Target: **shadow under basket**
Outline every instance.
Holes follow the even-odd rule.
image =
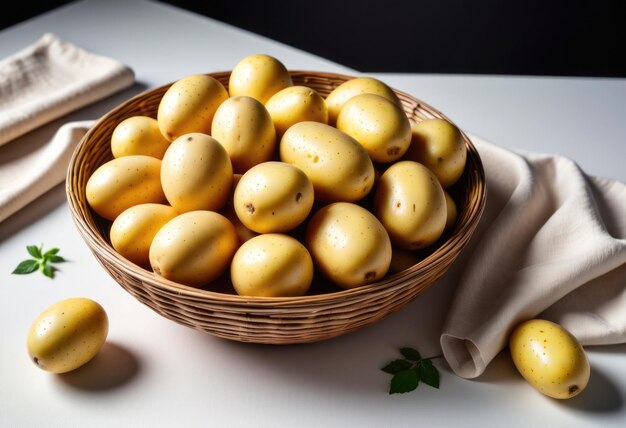
[[[126,260],[112,248],[108,235],[110,223],[102,219],[91,210],[86,199],[85,187],[90,176],[100,165],[112,159],[110,140],[113,130],[122,120],[135,115],[156,116],[159,102],[171,83],[138,95],[120,105],[98,120],[79,143],[71,159],[67,173],[66,192],[73,219],[79,232],[101,265],[126,291],[164,317],[198,330],[220,337],[238,341],[271,344],[290,344],[320,341],[345,334],[378,321],[412,301],[436,281],[452,264],[474,232],[484,207],[486,192],[484,171],[477,151],[467,136],[463,134],[467,148],[467,162],[463,176],[450,190],[458,206],[458,216],[455,227],[424,253],[424,258],[416,264],[396,274],[388,275],[379,282],[348,290],[340,290],[295,297],[247,297],[225,292],[209,291],[211,285],[201,289],[186,286],[165,279]],[[290,71],[294,85],[304,85],[316,90],[324,97],[339,85],[354,76],[308,71]],[[411,123],[434,117],[448,119],[440,112],[410,95],[395,90]],[[227,88],[230,72],[209,73]]]

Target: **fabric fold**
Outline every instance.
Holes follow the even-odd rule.
[[[94,54],[65,41],[48,32],[36,42],[22,50],[0,61],[0,146],[24,134],[68,113],[106,97],[133,84],[135,75],[131,69],[114,59]]]
[[[1,166],[0,173],[0,222],[16,212],[64,180],[71,157],[76,146],[95,121],[84,121],[70,122],[60,127],[51,140],[37,150],[23,156],[10,156],[9,152],[14,148],[10,145],[2,148],[4,154],[15,160]]]
[[[472,136],[483,162],[488,188],[485,211],[474,236],[465,250],[471,255],[463,260],[462,271],[441,337],[442,350],[452,369],[460,376],[467,378],[479,376],[494,357],[507,345],[508,335],[517,323],[530,318],[545,318],[558,322],[573,333],[584,345],[626,342],[626,200],[626,184],[587,176],[572,160],[554,155],[508,151]]]

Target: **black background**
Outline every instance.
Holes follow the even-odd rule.
[[[474,73],[491,74],[581,76],[626,77],[626,15],[621,10],[620,1],[598,0],[594,1],[532,0],[521,1],[471,0],[354,0],[315,2],[246,0],[228,1],[167,0],[165,2],[251,31],[318,55],[363,72]],[[68,1],[26,1],[19,1],[20,10],[12,13],[5,9],[0,17],[0,27],[6,27]]]

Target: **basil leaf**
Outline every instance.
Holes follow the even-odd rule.
[[[417,361],[421,360],[421,356],[419,352],[415,349],[410,347],[404,347],[400,349],[401,354],[407,359],[413,361]]]
[[[42,258],[41,249],[38,247],[34,245],[30,245],[26,247],[29,254],[35,258],[37,259],[41,259]]]
[[[417,374],[414,370],[408,369],[410,370],[403,370],[395,374],[392,379],[390,387],[389,394],[402,393],[406,393],[415,390],[418,386],[419,382]]]
[[[413,365],[409,361],[402,359],[398,359],[391,362],[381,369],[383,371],[390,374],[395,374],[401,371],[410,369]]]
[[[25,260],[19,263],[12,273],[13,274],[27,274],[31,273],[35,271],[39,268],[39,263],[37,260],[29,259],[30,260]]]
[[[439,388],[440,380],[439,370],[433,365],[431,360],[422,360],[419,365],[419,377],[422,382],[430,386],[435,388]]]

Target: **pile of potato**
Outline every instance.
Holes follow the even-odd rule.
[[[353,78],[334,89],[325,99],[311,87],[295,86],[284,64],[269,55],[254,55],[243,59],[233,68],[227,89],[217,80],[207,75],[192,75],[176,81],[161,98],[156,119],[139,115],[120,122],[110,137],[114,159],[100,166],[87,181],[86,194],[88,203],[97,214],[111,221],[110,237],[112,245],[123,257],[168,279],[189,286],[204,287],[229,270],[234,291],[245,296],[296,296],[308,293],[315,270],[344,290],[378,281],[389,272],[400,270],[415,262],[414,251],[433,245],[456,220],[456,205],[444,189],[455,183],[463,173],[467,151],[460,132],[453,124],[436,118],[411,125],[394,91],[377,79],[366,77]]]

